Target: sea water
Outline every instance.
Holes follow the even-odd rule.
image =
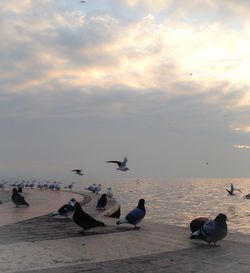
[[[139,199],[143,198],[146,202],[145,206],[147,211],[145,220],[153,222],[158,222],[182,226],[189,226],[190,221],[196,217],[203,216],[213,218],[220,213],[225,213],[229,219],[228,226],[231,232],[240,232],[250,234],[250,200],[244,199],[244,195],[250,193],[250,179],[138,179],[134,180],[123,180],[110,183],[114,193],[114,197],[120,202],[122,210],[121,211],[123,217],[127,212],[136,206]],[[234,184],[236,188],[240,189],[242,193],[235,191],[236,195],[232,196],[228,195],[226,188],[230,189],[230,183]]]

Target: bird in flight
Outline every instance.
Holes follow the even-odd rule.
[[[114,163],[118,164],[118,166],[117,170],[126,171],[130,169],[126,167],[126,165],[127,161],[128,161],[126,157],[124,157],[124,161],[123,162],[119,161],[106,161],[106,163]]]
[[[71,171],[80,176],[85,175],[82,173],[83,169],[75,169]]]

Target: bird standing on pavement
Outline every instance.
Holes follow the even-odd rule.
[[[107,194],[102,194],[100,198],[98,200],[97,204],[96,209],[101,210],[105,209],[105,207],[107,203]]]
[[[136,229],[138,229],[137,224],[141,222],[145,216],[146,214],[146,212],[144,204],[145,204],[145,200],[144,199],[140,199],[138,203],[137,207],[130,211],[125,218],[118,221],[115,223],[118,225],[125,223],[128,223],[134,225]]]
[[[216,246],[216,242],[221,240],[226,236],[228,232],[227,225],[226,221],[228,221],[226,214],[220,213],[214,220],[210,220],[204,223],[197,231],[193,232],[192,233],[190,237],[192,239],[200,239],[205,241],[209,243],[209,245],[213,242]]]
[[[11,200],[16,206],[17,208],[20,205],[24,205],[29,206],[29,204],[25,201],[24,197],[21,196],[18,192],[16,188],[13,188]]]
[[[92,228],[99,227],[104,227],[105,225],[104,223],[99,221],[95,219],[91,216],[85,212],[83,210],[79,202],[75,202],[75,211],[73,215],[73,220],[76,224],[82,228],[82,232],[83,232]]]
[[[67,217],[73,213],[75,209],[75,204],[76,200],[73,198],[71,198],[68,203],[69,204],[66,204],[59,208],[57,213],[53,214],[53,216],[58,215],[64,216]]]

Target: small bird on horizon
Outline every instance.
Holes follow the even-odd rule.
[[[102,222],[95,219],[91,216],[85,212],[83,210],[79,202],[75,202],[75,210],[73,215],[73,219],[74,223],[81,227],[82,229],[81,233],[83,233],[87,230],[97,227],[105,227],[105,224]]]
[[[145,204],[145,200],[144,199],[140,199],[136,208],[135,208],[128,213],[125,218],[118,221],[115,223],[118,225],[125,223],[131,224],[135,226],[136,229],[139,229],[139,227],[137,227],[137,224],[141,222],[145,216],[146,214],[146,212],[144,204]]]
[[[221,240],[226,236],[228,232],[227,225],[226,221],[228,221],[227,217],[225,214],[221,213],[217,215],[217,217],[213,220],[209,220],[204,223],[203,224],[201,220],[201,227],[197,230],[191,233],[190,239],[200,239],[205,241],[210,244],[212,243],[216,246],[216,242]],[[198,219],[196,218],[190,223],[190,227],[191,227],[191,223],[196,220]]]
[[[71,171],[80,176],[85,175],[82,173],[83,169],[75,169]]]
[[[118,164],[118,166],[117,170],[124,171],[126,171],[130,169],[126,167],[126,165],[128,160],[125,156],[123,162],[119,161],[115,161],[111,160],[112,161],[106,161],[106,163],[114,163]]]

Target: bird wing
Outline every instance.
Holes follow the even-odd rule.
[[[120,167],[122,163],[119,161],[106,161],[106,163],[114,163],[118,164],[119,168]]]
[[[138,223],[143,219],[145,215],[145,211],[142,210],[138,208],[136,208],[134,209],[127,214],[126,219],[127,220],[131,223],[134,224]]]
[[[213,234],[216,228],[216,222],[213,220],[209,220],[211,221],[206,222],[201,229],[201,234],[205,237],[207,237]]]

